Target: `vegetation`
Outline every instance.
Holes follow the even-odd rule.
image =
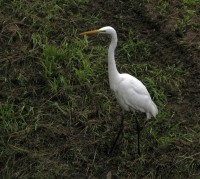
[[[167,0],[153,1],[142,0],[136,1],[111,1],[105,2],[101,0],[92,1],[86,0],[49,0],[45,1],[37,0],[33,1],[17,0],[0,0],[0,43],[0,137],[0,175],[5,178],[128,178],[196,178],[200,175],[199,171],[200,163],[200,145],[199,141],[200,133],[199,121],[200,117],[199,106],[199,63],[200,51],[199,0],[177,0],[172,2]],[[79,36],[80,32],[105,26],[106,25],[113,26],[118,31],[119,43],[116,53],[116,60],[119,71],[132,74],[142,81],[147,87],[153,99],[158,106],[159,113],[156,119],[145,120],[145,114],[138,113],[134,114],[126,113],[125,129],[113,154],[109,156],[108,153],[120,125],[121,109],[109,88],[107,69],[107,49],[109,38],[101,35],[87,37]],[[137,155],[137,142],[136,127],[134,120],[137,116],[142,128],[141,144],[142,156]]]

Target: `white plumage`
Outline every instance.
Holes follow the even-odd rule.
[[[105,34],[109,34],[111,37],[111,42],[108,51],[108,68],[109,80],[110,88],[113,90],[118,101],[123,110],[128,111],[140,111],[147,114],[146,115],[148,120],[152,117],[156,117],[156,116],[158,112],[157,106],[155,104],[152,100],[150,95],[143,83],[136,78],[130,75],[125,73],[121,74],[118,71],[116,67],[115,56],[115,47],[116,49],[118,39],[117,38],[117,34],[114,28],[110,27],[111,26],[107,26],[96,30],[94,30],[81,33],[82,35],[87,34],[100,33]],[[140,153],[139,146],[139,132],[140,128],[136,118],[138,137],[138,153]],[[119,133],[114,144],[111,150],[111,152],[114,148],[117,140],[119,136]],[[122,119],[122,123],[123,125],[123,121]]]
[[[137,79],[134,77],[128,74],[119,74],[119,81],[116,86],[114,84],[111,89],[115,92],[116,97],[121,107],[126,111],[131,111],[129,110],[136,111],[134,110],[139,111],[146,113],[147,119],[149,119],[152,117],[156,117],[158,111],[156,106],[152,100],[146,88],[142,83],[142,82]]]
[[[120,74],[117,69],[116,66],[114,53],[116,48],[118,39],[117,38],[117,34],[114,28],[107,26],[95,31],[89,31],[90,33],[95,32],[97,32],[111,35],[111,42],[108,51],[108,65],[109,81],[110,87],[115,93],[117,99],[119,103],[123,110],[127,111],[131,110],[133,111],[135,110],[140,111],[146,113],[147,119],[151,118],[152,117],[156,117],[158,111],[157,107],[150,97],[149,93],[143,83],[136,78],[128,74]]]

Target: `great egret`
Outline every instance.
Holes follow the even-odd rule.
[[[143,83],[136,78],[128,74],[124,73],[120,74],[117,69],[116,67],[115,56],[115,47],[116,49],[118,39],[117,38],[117,34],[114,28],[110,27],[111,26],[107,26],[102,28],[81,33],[81,35],[86,35],[98,33],[103,34],[107,34],[111,36],[111,42],[108,51],[108,67],[109,81],[110,87],[114,92],[118,102],[122,108],[124,114],[124,111],[140,111],[146,113],[146,116],[148,120],[152,117],[156,117],[156,116],[158,112],[157,106],[155,104],[152,100],[150,95]],[[112,147],[110,152],[112,152],[115,146],[121,132],[122,132],[123,128],[123,123],[124,119],[122,116],[121,122],[121,126],[120,130]],[[140,146],[139,142],[140,134],[140,128],[137,118],[136,120],[138,139],[138,154],[140,154]]]

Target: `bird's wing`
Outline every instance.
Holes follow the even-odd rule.
[[[139,95],[145,95],[149,96],[149,92],[148,91],[142,82],[136,78],[128,74],[121,74],[122,76],[120,77],[122,77],[120,82],[122,87],[127,89],[128,90],[132,91],[132,90],[138,94]]]
[[[148,108],[148,104],[149,106],[151,101],[152,101],[150,96],[146,88],[141,81],[140,81],[136,78],[130,75],[126,74],[120,74],[122,75],[121,78],[120,82],[119,82],[117,87],[115,93],[120,104],[125,110],[129,110],[132,109],[138,110],[142,112],[147,112]]]

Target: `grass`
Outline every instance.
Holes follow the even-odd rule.
[[[125,129],[123,135],[112,156],[106,155],[118,130],[121,113],[121,109],[109,87],[107,69],[107,49],[109,38],[102,36],[84,37],[78,35],[82,31],[105,25],[114,25],[118,30],[130,11],[123,11],[123,8],[127,9],[127,3],[116,2],[116,7],[113,7],[113,11],[105,10],[103,1],[90,1],[85,0],[59,1],[55,0],[42,2],[38,0],[29,2],[22,1],[7,1],[1,0],[1,34],[0,39],[2,43],[0,54],[1,58],[0,67],[0,97],[1,101],[0,108],[0,162],[1,166],[0,170],[2,178],[58,178],[62,177],[69,178],[104,178],[110,171],[113,178],[194,178],[198,176],[199,160],[198,140],[200,128],[196,119],[190,117],[188,112],[182,111],[182,116],[178,113],[184,99],[183,90],[187,84],[188,71],[183,60],[176,58],[174,63],[162,63],[156,59],[155,46],[159,41],[154,44],[149,37],[140,32],[139,24],[135,23],[135,27],[126,24],[128,30],[119,31],[119,37],[125,36],[125,40],[120,40],[116,53],[119,71],[132,74],[142,81],[147,87],[159,109],[158,118],[146,121],[143,114],[137,113],[135,115],[126,112]],[[134,120],[136,116],[143,128],[141,140],[142,156],[137,156],[136,134]],[[115,15],[115,11],[123,13],[119,22],[115,23],[115,19],[108,18],[106,12]],[[170,7],[167,1],[159,1],[165,14]],[[193,6],[199,2],[184,1],[184,4]],[[140,10],[143,1],[136,4]],[[103,10],[97,11],[101,4]],[[194,116],[198,119],[198,114],[194,112]],[[174,58],[173,54],[169,58]]]
[[[130,30],[128,35],[127,40],[123,45],[122,49],[123,49],[130,63],[133,60],[147,60],[150,54],[150,50],[148,44],[142,39],[141,38],[137,33]]]
[[[180,43],[188,43],[188,39],[190,39],[190,43],[194,45],[197,50],[200,44],[196,43],[192,43],[193,38],[194,39],[192,35],[195,35],[199,28],[198,15],[198,10],[199,4],[200,4],[198,0],[187,0],[175,1],[162,0],[158,1],[152,1],[146,4],[149,6],[149,10],[151,14],[153,13],[155,17],[154,18],[159,20],[159,19],[163,20],[159,23],[163,23],[165,29],[167,30],[174,31],[178,37],[182,37],[180,39]]]

